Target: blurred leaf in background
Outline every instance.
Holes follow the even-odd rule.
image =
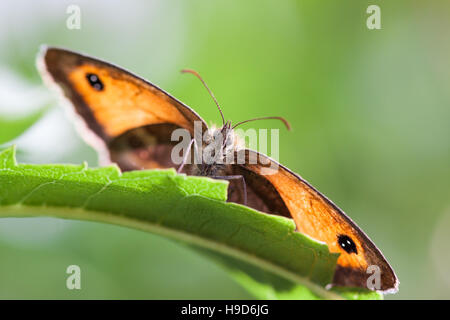
[[[194,68],[203,76],[221,104],[227,119],[238,121],[257,116],[275,115],[288,117],[293,128],[292,132],[280,131],[280,161],[304,177],[347,212],[377,244],[395,269],[401,282],[399,294],[387,298],[450,298],[450,280],[445,271],[450,269],[448,221],[450,204],[450,89],[449,1],[380,1],[382,30],[368,30],[366,25],[368,1],[354,0],[344,2],[303,0],[268,1],[199,1],[76,1],[81,10],[81,30],[68,30],[66,25],[68,1],[7,1],[0,2],[0,68],[30,84],[29,90],[48,91],[42,86],[34,65],[35,54],[42,43],[57,45],[84,52],[122,66],[148,79],[187,103],[206,119],[219,122],[219,114],[196,78],[179,75],[179,69]],[[111,226],[49,219],[18,220],[0,220],[1,287],[0,296],[7,298],[236,298],[250,298],[222,269],[202,257],[159,237]],[[58,104],[35,125],[17,140],[18,147],[28,151],[19,160],[33,163],[80,162],[84,160],[96,166],[96,153],[80,141],[69,118],[65,117]],[[89,278],[90,286],[78,292],[65,290],[65,267],[78,263]],[[17,86],[19,93],[12,95],[11,78],[0,78],[0,114],[10,113],[18,104],[6,103],[5,97],[20,96],[36,106],[23,87]],[[277,123],[257,122],[247,125],[257,128],[279,127]]]
[[[40,119],[46,110],[39,110],[24,117],[20,118],[14,118],[0,117],[0,129],[1,127],[0,136],[0,145],[10,141],[14,139],[23,133],[33,125],[36,121]]]

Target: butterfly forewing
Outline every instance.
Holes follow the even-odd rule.
[[[183,128],[193,134],[194,128],[194,121],[200,121],[203,130],[207,129],[205,122],[191,109],[156,86],[129,72],[106,62],[64,49],[44,47],[41,51],[38,61],[38,66],[44,79],[50,84],[56,84],[64,96],[69,100],[76,115],[82,119],[83,124],[89,131],[87,135],[92,137],[93,132],[103,145],[102,151],[112,151],[115,160],[125,158],[119,151],[135,156],[141,161],[143,154],[140,149],[138,155],[130,152],[134,146],[128,145],[125,151],[123,142],[129,139],[140,145],[144,144],[148,146],[172,145],[171,141],[167,139],[167,126],[173,128]],[[166,167],[167,159],[166,154],[161,159],[153,159],[157,155],[161,155],[161,150],[150,150],[148,159],[151,164],[147,167],[155,167],[155,163],[161,162],[162,167]],[[142,163],[135,167],[127,163],[127,169],[142,169]],[[147,131],[143,135],[142,127]],[[171,148],[165,148],[169,153]]]

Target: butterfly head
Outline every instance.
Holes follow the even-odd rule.
[[[206,146],[203,153],[210,154],[214,158],[214,162],[218,162],[219,158],[225,159],[229,153],[235,152],[237,139],[236,138],[230,121],[226,121],[223,126],[218,128],[214,127],[211,128],[208,133],[207,139],[205,139]]]
[[[220,133],[222,141],[222,146],[224,149],[234,144],[234,131],[231,125],[231,121],[226,121],[225,123],[220,130]]]

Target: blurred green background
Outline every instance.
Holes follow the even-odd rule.
[[[0,1],[0,117],[21,116],[48,104],[55,106],[39,122],[14,142],[20,148],[19,161],[33,163],[79,163],[85,159],[92,167],[97,165],[96,153],[81,141],[51,92],[43,86],[34,65],[35,56],[41,44],[57,45],[99,57],[128,69],[160,86],[192,107],[209,122],[219,123],[219,115],[206,91],[194,77],[178,73],[182,68],[193,68],[201,73],[222,105],[226,118],[235,121],[266,115],[284,116],[292,123],[292,132],[281,129],[280,161],[304,177],[346,211],[381,249],[400,279],[400,292],[386,298],[450,298],[450,67],[450,1],[290,1],[205,1],[8,1]],[[214,263],[179,245],[153,235],[109,225],[47,218],[0,219],[0,298],[170,298],[239,299],[252,297]],[[67,265],[78,264],[82,271],[82,290],[67,290],[65,284]],[[69,30],[66,26],[67,8],[72,3],[81,8],[81,30]],[[381,30],[368,30],[366,9],[372,3],[381,7]],[[279,127],[278,123],[256,122],[247,126],[258,128]]]

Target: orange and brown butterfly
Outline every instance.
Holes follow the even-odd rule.
[[[103,162],[115,162],[123,170],[182,167],[172,161],[171,153],[177,142],[171,141],[171,134],[176,129],[182,128],[194,135],[194,122],[198,121],[203,132],[211,131],[201,117],[193,110],[153,84],[123,69],[98,59],[60,48],[43,47],[37,59],[38,67],[46,83],[57,88],[70,103],[70,109],[77,119],[85,140],[96,148]],[[380,251],[364,233],[344,212],[297,174],[264,155],[248,149],[235,148],[235,158],[243,156],[243,163],[216,165],[188,164],[182,169],[184,173],[229,178],[229,201],[240,203],[266,213],[285,216],[294,219],[298,231],[327,244],[331,252],[340,253],[332,285],[356,287],[367,287],[367,280],[370,275],[367,271],[370,266],[377,266],[380,271],[380,284],[379,291],[392,293],[397,291],[399,282],[394,272]],[[223,142],[234,135],[231,121],[225,121],[218,105],[223,121],[223,126],[212,133],[213,138],[218,131],[225,137]],[[266,169],[277,168],[268,174]]]

